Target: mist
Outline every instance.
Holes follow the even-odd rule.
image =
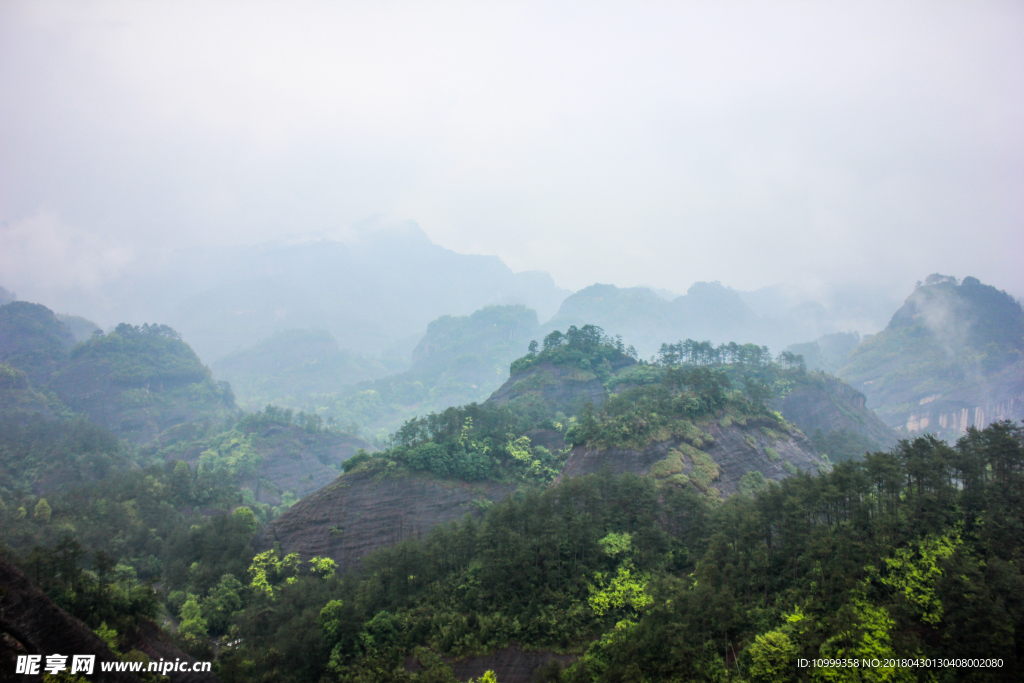
[[[844,306],[891,311],[929,272],[976,276],[1020,298],[1024,175],[1024,8],[1018,3],[628,3],[92,3],[7,2],[0,6],[0,285],[61,311],[93,315],[101,325],[155,318],[166,310],[148,300],[133,308],[111,299],[134,276],[200,253],[214,271],[219,250],[326,239],[352,244],[367,221],[394,226],[413,220],[433,244],[458,253],[497,256],[512,272],[547,271],[554,291],[579,290],[595,283],[661,288],[682,295],[694,282],[717,281],[741,291],[788,291],[787,305],[867,298]],[[871,332],[886,321],[873,312],[840,327]]]

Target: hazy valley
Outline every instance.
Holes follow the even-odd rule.
[[[492,669],[501,681],[610,681],[682,667],[694,679],[743,678],[795,657],[867,651],[844,623],[865,624],[887,613],[879,648],[897,652],[980,648],[1006,658],[1020,651],[1024,613],[1010,597],[1021,583],[1016,502],[1024,492],[1021,429],[1006,421],[1024,419],[1024,313],[1015,299],[973,278],[928,277],[873,335],[840,328],[843,311],[803,302],[770,316],[751,307],[771,294],[744,295],[717,283],[697,283],[683,297],[598,284],[563,297],[545,275],[513,276],[489,260],[440,252],[411,232],[409,282],[366,300],[345,269],[344,251],[300,246],[238,257],[234,269],[270,274],[245,282],[236,275],[186,298],[170,316],[199,340],[206,366],[186,333],[161,323],[101,328],[75,313],[57,315],[44,305],[12,300],[0,306],[0,515],[6,572],[29,577],[17,597],[82,619],[60,633],[44,628],[21,646],[53,647],[98,634],[124,657],[215,657],[219,680],[463,680]],[[409,295],[418,276],[435,267],[450,274],[426,295],[434,309]],[[1006,636],[981,643],[971,634],[996,619]],[[973,613],[962,591],[983,591],[992,605]],[[936,578],[903,590],[925,561]],[[313,306],[296,285],[325,293]],[[685,646],[663,643],[673,633],[686,633]]]

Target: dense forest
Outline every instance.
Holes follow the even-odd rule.
[[[174,521],[178,503],[216,504],[218,489],[195,483],[179,466],[121,477],[49,503],[3,512],[9,536],[39,543],[19,557],[26,572],[63,607],[114,639],[165,608],[180,615],[177,642],[202,658],[217,653],[221,680],[320,681],[455,680],[441,656],[458,657],[516,645],[579,656],[564,672],[556,662],[545,671],[546,680],[589,681],[662,680],[862,680],[843,670],[798,670],[798,658],[1002,658],[1002,669],[959,672],[967,680],[1013,680],[1024,646],[1024,579],[1020,572],[1024,494],[1024,436],[1019,427],[999,424],[971,432],[952,447],[929,437],[837,465],[828,475],[799,476],[720,502],[688,486],[658,487],[651,478],[602,474],[570,479],[548,488],[528,488],[476,517],[438,529],[426,539],[378,551],[354,571],[338,576],[331,560],[251,552],[257,521],[247,506],[188,526]],[[951,675],[947,668],[914,665],[875,672],[880,680],[922,680]],[[163,608],[131,559],[147,548],[163,582]],[[406,672],[409,654],[421,669]]]
[[[247,414],[234,407],[230,388],[217,384],[176,332],[164,326],[123,326],[77,341],[48,310],[19,302],[0,308],[0,334],[7,341],[0,369],[0,552],[53,600],[127,658],[144,658],[145,638],[160,637],[194,658],[212,660],[221,681],[466,681],[469,663],[508,653],[537,664],[524,681],[1014,680],[1024,652],[1024,428],[1007,421],[968,431],[953,445],[931,436],[896,441],[863,405],[863,396],[828,374],[807,370],[803,356],[749,343],[668,342],[649,360],[592,324],[551,331],[510,364],[510,378],[490,399],[409,418],[375,450],[319,415],[271,406]],[[480,490],[468,513],[342,562],[335,553],[285,550],[286,538],[267,533],[305,496],[417,481]],[[499,345],[484,368],[517,345],[497,322],[522,320],[522,311],[492,308],[478,321],[453,319],[435,329],[420,367],[440,384],[470,367],[458,334],[495,335]],[[881,661],[876,668],[808,667],[801,660]],[[943,665],[950,658],[998,659],[1000,667],[981,669]],[[619,460],[656,452],[646,464],[619,468]]]
[[[800,476],[718,503],[689,487],[658,488],[648,477],[593,475],[521,493],[488,509],[485,516],[437,529],[429,538],[376,552],[359,571],[340,576],[271,553],[259,558],[250,572],[251,592],[234,622],[242,644],[222,654],[224,680],[452,681],[436,654],[458,657],[512,644],[580,655],[565,671],[556,663],[543,673],[548,681],[733,680],[1016,680],[1024,645],[1024,577],[1020,571],[1024,452],[1021,429],[1005,423],[970,433],[952,447],[929,437],[837,466],[822,477]],[[796,668],[798,658],[907,660],[908,664],[871,671]],[[954,671],[926,661],[962,657],[1003,659],[1002,669]],[[414,674],[403,667],[412,653],[424,667]]]

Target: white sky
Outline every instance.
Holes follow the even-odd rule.
[[[0,3],[0,285],[23,293],[44,280],[72,286],[94,285],[146,251],[201,244],[243,244],[299,233],[339,234],[367,217],[416,220],[435,242],[460,252],[497,254],[515,270],[548,269],[559,284],[574,290],[595,282],[662,287],[681,292],[697,280],[717,280],[743,290],[772,284],[869,283],[897,288],[901,295],[931,272],[971,276],[1024,296],[1024,2],[465,2],[6,2]]]

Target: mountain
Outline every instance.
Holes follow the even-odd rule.
[[[898,438],[897,433],[883,422],[866,404],[866,396],[836,377],[821,372],[799,373],[787,394],[773,402],[783,417],[810,437],[814,449],[821,454],[827,454],[833,462],[862,456],[867,452],[884,450],[894,447]]]
[[[76,343],[71,330],[57,318],[51,310],[42,305],[19,301],[0,306],[0,361],[25,373],[29,381],[38,388],[49,382],[52,374],[67,363],[71,347]]]
[[[0,412],[9,418],[38,414],[44,418],[59,416],[69,419],[74,412],[126,439],[139,443],[150,441],[162,430],[184,422],[232,420],[237,410],[229,386],[214,381],[211,374],[177,332],[165,325],[119,325],[107,335],[93,329],[86,340],[76,343],[72,330],[44,305],[16,301],[0,307]]]
[[[67,314],[58,314],[57,318],[69,328],[76,342],[80,342],[88,340],[96,333],[102,333],[102,329],[97,325],[91,321],[79,316]]]
[[[741,338],[774,348],[782,348],[799,340],[835,331],[838,326],[836,315],[816,301],[803,300],[791,305],[782,305],[782,297],[773,292],[743,293],[716,282],[697,282],[683,295],[667,300],[663,295],[644,287],[622,288],[605,284],[596,284],[578,291],[565,299],[554,318],[544,326],[546,330],[563,328],[569,325],[596,324],[612,334],[628,338],[644,358],[654,354],[663,341],[691,338],[719,343]]]
[[[123,438],[140,443],[150,441],[161,431],[177,424],[205,420],[224,421],[236,413],[233,396],[228,385],[215,383],[210,371],[173,329],[163,325],[136,326],[121,324],[107,335],[97,335],[75,347],[69,355],[67,364],[53,375],[49,387],[69,408],[86,416],[91,422],[106,427]]]
[[[150,461],[188,465],[191,476],[227,482],[241,490],[243,500],[255,508],[260,504],[274,508],[288,505],[322,488],[333,481],[342,470],[343,462],[362,450],[374,450],[369,443],[357,437],[324,427],[322,420],[317,416],[268,406],[263,410],[245,415],[228,430],[218,425],[187,423],[166,430],[139,451]]]
[[[411,367],[405,371],[357,383],[355,373],[347,374],[331,359],[340,359],[363,368],[380,368],[371,361],[340,352],[320,333],[316,333],[321,343],[298,363],[295,351],[285,357],[286,365],[278,366],[271,360],[261,367],[259,347],[251,351],[241,352],[215,365],[222,377],[240,377],[233,373],[244,366],[247,377],[258,378],[262,367],[269,367],[272,374],[264,383],[275,387],[280,394],[268,402],[319,413],[353,432],[361,432],[382,441],[408,418],[457,405],[485,400],[507,377],[510,363],[525,352],[530,341],[540,334],[536,312],[521,305],[486,306],[468,316],[443,316],[431,322],[411,354]],[[254,396],[246,391],[251,383],[243,381],[238,392],[244,405],[255,407],[267,394]],[[294,337],[308,339],[315,334],[295,332]],[[303,387],[321,387],[325,393],[315,393]]]
[[[382,362],[341,349],[333,336],[325,330],[306,330],[290,329],[275,333],[255,345],[231,353],[210,364],[215,376],[230,383],[240,406],[253,411],[269,404],[282,405],[307,405],[318,395],[335,394],[347,386],[393,374],[395,369],[385,366]]]
[[[73,310],[105,326],[123,322],[163,321],[179,331],[207,363],[287,330],[325,330],[344,349],[362,355],[406,360],[429,322],[443,315],[463,316],[487,305],[523,304],[550,318],[568,292],[557,287],[548,273],[534,271],[514,273],[498,257],[460,254],[432,243],[415,223],[363,228],[346,242],[328,239],[270,243],[249,247],[198,248],[174,253],[142,254],[116,279],[95,290],[54,293],[49,301],[64,310]]]
[[[818,370],[833,374],[837,372],[847,364],[849,356],[862,340],[857,332],[844,333],[838,332],[829,335],[825,335],[812,342],[793,344],[787,347],[786,351],[803,357],[807,368],[811,370]]]
[[[945,438],[956,438],[970,426],[982,427],[998,419],[1019,419],[1024,417],[1024,310],[1010,295],[969,276],[958,282],[955,278],[935,274],[918,285],[882,332],[864,339],[837,374],[866,395],[869,404],[887,424],[905,435],[928,431]]]
[[[435,526],[479,510],[512,494],[520,486],[530,487],[599,472],[650,476],[661,486],[689,488],[716,500],[738,491],[749,492],[800,472],[828,471],[830,464],[817,455],[807,438],[758,401],[734,389],[726,370],[641,364],[627,354],[622,342],[603,335],[598,327],[586,326],[548,335],[542,347],[513,362],[511,377],[482,405],[473,404],[409,421],[393,436],[392,447],[380,453],[356,456],[345,463],[346,473],[328,487],[301,501],[268,526],[256,543],[259,548],[279,547],[283,553],[329,557],[346,569],[355,568],[370,551],[407,539],[423,537]],[[765,372],[766,367],[736,367],[737,372]]]

